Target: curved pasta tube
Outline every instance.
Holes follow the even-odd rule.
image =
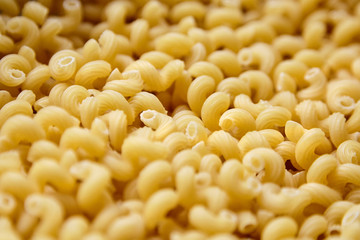
[[[0,214],[1,212],[2,216],[6,216],[11,217],[11,215],[13,215],[18,204],[17,201],[12,195],[5,193],[0,192]]]
[[[103,115],[105,113],[110,110],[117,110],[117,109],[121,110],[126,114],[127,118],[128,124],[132,124],[134,120],[134,112],[131,106],[124,96],[117,92],[112,90],[105,90],[100,93],[100,94],[96,96],[98,103],[98,113],[99,115]]]
[[[358,165],[350,163],[345,163],[336,167],[334,171],[330,173],[329,178],[329,185],[335,188],[343,189],[347,183],[351,183],[357,185],[359,185],[360,181],[359,174],[360,168]]]
[[[224,78],[223,74],[219,67],[212,63],[204,61],[200,61],[193,64],[188,70],[189,73],[195,78],[197,78],[203,75],[205,75],[211,77],[215,82],[215,84],[217,84],[221,82]]]
[[[121,150],[123,158],[131,162],[135,168],[139,168],[144,166],[147,162],[160,159],[166,159],[168,153],[168,149],[166,149],[164,144],[160,142],[157,142],[142,138],[143,137],[137,137],[127,137],[124,141]]]
[[[45,132],[49,133],[50,128],[55,127],[57,127],[60,132],[60,134],[64,132],[67,129],[71,127],[75,127],[79,126],[80,123],[78,119],[72,116],[65,110],[59,107],[55,106],[50,106],[43,108],[35,115],[34,120],[40,124],[45,131]]]
[[[108,62],[112,62],[114,59],[117,53],[121,51],[121,43],[119,40],[118,36],[113,32],[110,30],[105,30],[100,36],[98,40],[100,48],[101,48],[100,53],[100,58]]]
[[[333,171],[337,168],[338,162],[337,164],[337,160],[334,156],[327,154],[318,157],[312,164],[309,168],[307,173],[306,175],[306,179],[308,183],[312,182],[316,182],[322,184],[327,185],[328,181],[327,179],[329,175]]]
[[[70,168],[70,171],[74,176],[82,181],[76,195],[77,202],[82,210],[87,213],[93,216],[101,210],[101,209],[112,201],[109,195],[107,188],[110,183],[111,179],[111,175],[108,169],[101,165],[100,164],[88,161],[83,161],[78,163],[77,163]]]
[[[296,234],[298,230],[298,226],[296,222],[293,218],[286,216],[281,216],[283,217],[278,217],[272,220],[268,223],[266,225],[262,231],[261,235],[262,235],[261,239],[263,240],[278,239],[295,237]]]
[[[2,127],[5,122],[11,117],[15,115],[20,114],[24,115],[29,116],[29,117],[33,115],[32,107],[27,101],[16,99],[18,100],[10,101],[3,106],[0,110],[0,127]]]
[[[213,52],[207,57],[207,61],[208,61],[216,65],[221,69],[225,76],[238,76],[240,73],[242,69],[240,68],[242,68],[236,57],[235,53],[229,50],[220,50]]]
[[[291,78],[294,82],[295,86],[293,86],[292,88],[293,92],[295,91],[297,86],[301,88],[305,88],[308,84],[304,78],[305,75],[308,70],[308,67],[302,62],[295,60],[285,60],[278,64],[275,68],[273,72],[274,85],[278,88],[281,87],[277,85],[281,84],[281,81],[283,77],[284,79],[284,75]],[[289,89],[283,89],[286,90],[291,90]],[[293,89],[293,87],[295,87],[295,89]]]
[[[172,168],[174,172],[176,172],[180,170],[182,168],[186,166],[190,166],[197,170],[199,169],[201,159],[201,155],[199,153],[192,149],[186,149],[180,152],[175,155],[172,161]]]
[[[144,168],[142,170],[139,175],[137,183],[137,190],[140,197],[140,198],[145,200],[147,199],[159,189],[161,182],[165,180],[170,177],[171,177],[172,173],[171,165],[166,161],[160,160],[159,161],[155,161],[149,164]]]
[[[22,87],[24,89],[29,89],[35,91],[37,91],[50,77],[50,71],[48,66],[46,65],[40,65],[32,69],[26,77],[26,80],[23,82]]]
[[[222,130],[218,131],[214,131],[208,138],[206,142],[210,149],[215,153],[223,156],[225,160],[232,158],[239,159],[241,158],[241,154],[239,149],[238,147],[238,143],[237,139],[233,137],[228,133]]]
[[[200,42],[194,44],[189,55],[185,58],[185,66],[187,69],[197,62],[202,61],[204,61],[206,57],[206,53],[207,54],[205,46]]]
[[[232,103],[233,101],[237,95],[244,94],[250,96],[251,92],[248,83],[236,77],[231,77],[223,80],[217,85],[216,90],[218,92],[224,92],[230,94],[231,100]]]
[[[332,34],[332,39],[336,44],[340,46],[345,45],[349,43],[353,40],[354,37],[360,33],[360,25],[357,20],[357,18],[354,18],[350,17],[337,24]]]
[[[164,189],[158,191],[149,198],[145,205],[144,211],[143,215],[146,228],[150,230],[155,228],[158,224],[165,216],[167,212],[174,208],[178,203],[178,196],[176,192],[170,189]]]
[[[155,42],[155,50],[167,53],[168,54],[177,58],[183,57],[189,53],[193,45],[193,43],[192,39],[185,35],[180,33],[167,33],[157,38]]]
[[[143,60],[148,62],[153,65],[156,69],[160,69],[162,68],[168,63],[174,59],[173,57],[165,53],[158,51],[149,51],[145,53],[144,53],[140,56],[140,60]]]
[[[87,88],[93,88],[94,84],[94,83],[97,79],[107,77],[111,72],[111,65],[107,62],[103,60],[94,60],[96,61],[89,62],[85,64],[76,72],[75,79],[75,83],[79,85],[81,85]]]
[[[26,199],[24,209],[25,207],[25,211],[32,215],[36,216],[40,218],[40,222],[34,231],[33,236],[39,236],[43,235],[48,236],[56,236],[65,216],[64,210],[62,206],[58,201],[51,197],[44,195],[36,194],[32,194]]]
[[[248,210],[243,210],[238,213],[238,225],[237,229],[240,233],[245,234],[250,234],[257,230],[258,224],[258,219],[257,219],[255,214]]]
[[[28,142],[32,143],[45,138],[45,132],[37,122],[31,118],[22,114],[18,114],[7,119],[3,125],[0,131],[0,136],[4,136],[8,138],[15,146],[22,142]]]
[[[80,54],[75,51],[71,50],[63,50],[56,52],[51,58],[49,62],[49,67],[51,76],[56,80],[59,81],[66,81],[75,77],[76,73],[83,63],[83,58]]]
[[[359,164],[360,150],[360,143],[354,140],[349,140],[342,142],[337,148],[336,155],[338,160],[341,164],[348,163]]]
[[[24,201],[29,195],[39,191],[38,187],[35,183],[31,181],[25,176],[19,172],[11,171],[7,171],[9,172],[2,173],[0,177],[0,188],[2,192],[11,194],[13,196],[18,199],[22,201]],[[15,189],[14,186],[18,186]]]
[[[118,153],[114,152],[110,152],[103,157],[101,161],[105,166],[107,166],[111,173],[112,178],[117,180],[120,181],[127,181],[134,177],[135,174],[135,170],[131,162],[125,160],[121,158],[121,157]]]
[[[200,115],[202,106],[211,93],[215,92],[215,82],[213,78],[209,76],[204,75],[198,77],[192,81],[188,89],[187,94],[187,99],[190,109],[197,114]]]
[[[27,74],[31,71],[31,66],[30,64],[26,58],[20,55],[16,54],[10,54],[3,57],[0,61],[0,83],[10,87],[17,86],[23,83],[26,79]]]
[[[236,214],[228,210],[223,210],[216,214],[212,213],[203,206],[199,205],[195,205],[190,209],[189,216],[189,221],[191,225],[200,230],[209,233],[229,233],[233,232],[236,228],[237,222],[237,218]]]
[[[231,135],[238,139],[239,139],[248,132],[251,131],[255,130],[256,128],[255,120],[251,114],[245,110],[241,109],[239,109],[233,108],[235,109],[230,109],[224,112],[221,116],[219,120],[219,124],[222,130],[229,132]]]
[[[0,234],[0,238],[7,239],[16,240],[18,240],[22,239],[20,235],[15,229],[10,219],[6,217],[1,217],[0,220],[0,227],[2,230],[2,232]]]
[[[80,113],[79,106],[83,100],[90,96],[90,95],[86,88],[83,87],[79,85],[72,85],[65,89],[61,96],[61,106],[66,109],[69,113],[78,118],[80,118]]]
[[[22,10],[22,15],[28,18],[33,20],[36,23],[40,25],[42,25],[47,17],[49,10],[49,9],[40,3],[36,2],[26,2]]]
[[[259,68],[259,70],[264,72],[267,74],[269,74],[280,59],[279,55],[272,46],[266,43],[256,43],[251,46],[247,48],[244,48],[239,51],[237,55],[238,60],[242,66],[249,67],[255,66],[255,67]]]
[[[234,107],[237,108],[245,110],[248,112],[255,118],[263,111],[271,106],[269,102],[261,100],[257,103],[255,105],[249,96],[244,94],[239,94],[241,95],[236,96],[234,100]]]
[[[114,220],[108,228],[107,231],[107,237],[111,240],[116,240],[137,239],[141,239],[144,237],[145,233],[145,227],[144,220],[141,215],[136,213],[132,213],[127,216],[119,217]]]
[[[346,123],[346,119],[344,115],[340,113],[333,113],[330,117],[329,115],[328,122],[330,139],[335,146],[336,147],[337,147],[344,142],[350,138],[356,140],[357,136],[357,134],[348,134],[348,130],[347,132],[345,121]]]
[[[294,59],[304,63],[309,67],[314,68],[322,68],[325,62],[325,58],[319,51],[310,49],[305,49],[303,50],[298,52],[294,57]]]
[[[252,132],[247,132],[240,140],[238,143],[238,146],[240,150],[243,155],[250,151],[251,150],[257,148],[271,148],[271,146],[265,136],[258,131],[250,131]]]
[[[49,158],[53,159],[60,160],[62,153],[61,151],[56,144],[48,140],[40,140],[35,142],[34,142],[30,148],[28,153],[27,160],[34,163],[35,162],[43,158]]]
[[[355,109],[356,103],[360,98],[357,93],[360,89],[360,84],[358,80],[352,79],[341,79],[343,80],[333,81],[329,82],[327,86],[326,101],[329,107],[332,112],[339,112],[345,115],[349,114]]]
[[[150,27],[147,21],[142,19],[137,19],[139,20],[134,21],[131,26],[130,39],[131,45],[135,53],[139,56],[148,51],[149,33],[149,29]]]
[[[33,164],[29,172],[29,179],[35,182],[40,189],[43,190],[46,184],[50,184],[60,191],[65,192],[71,192],[75,187],[75,181],[68,171],[62,167],[56,162],[51,159],[41,159]]]
[[[196,121],[189,121],[187,125],[185,131],[185,135],[188,140],[190,144],[190,145],[194,145],[200,142],[201,141],[206,141],[206,140],[208,136],[207,130],[203,125],[203,124]]]
[[[116,150],[120,151],[123,142],[126,137],[127,133],[127,117],[125,113],[123,111],[119,110],[114,110],[116,111],[111,111],[108,115],[109,137],[110,143],[113,147]]]
[[[106,147],[106,143],[98,136],[92,133],[88,129],[84,129],[77,127],[72,127],[65,130],[61,137],[59,144],[61,148],[67,149],[68,148],[76,150],[80,148],[86,152],[87,156],[98,158],[102,157],[105,153]]]
[[[295,152],[296,161],[301,167],[308,170],[311,165],[319,155],[316,153],[316,149],[320,147],[320,145],[324,145],[327,146],[324,150],[328,152],[330,152],[332,149],[331,145],[329,141],[325,136],[324,132],[320,129],[316,128],[308,130],[304,133],[298,141],[296,145]]]
[[[291,120],[291,116],[292,116],[290,111],[283,107],[273,106],[275,107],[270,107],[261,112],[257,117],[255,121],[257,130],[280,127],[284,127],[287,121]]]
[[[347,201],[337,201],[339,202],[335,202],[332,204],[325,210],[324,215],[328,223],[330,230],[332,226],[335,226],[341,223],[341,221],[344,215],[347,211],[348,210],[355,205],[353,202]]]
[[[64,10],[64,16],[60,17],[55,17],[54,19],[60,23],[62,28],[61,29],[61,33],[64,34],[68,34],[74,32],[80,24],[82,19],[82,13],[81,8],[82,10],[82,4],[80,1],[76,0],[65,0],[62,5],[62,6]]]
[[[262,21],[252,21],[242,26],[235,31],[236,36],[240,41],[241,44],[242,42],[242,46],[248,46],[254,43],[255,42],[260,42],[271,43],[274,38],[275,38],[276,34],[276,33],[273,27],[266,23]]]
[[[304,77],[306,81],[307,81],[311,84],[308,88],[300,90],[297,94],[298,98],[301,100],[307,99],[318,100],[322,100],[325,95],[327,79],[326,77],[319,68],[312,68],[307,71]]]
[[[328,134],[329,127],[327,126],[326,121],[329,121],[325,118],[328,118],[330,114],[328,108],[328,106],[324,103],[320,101],[305,100],[301,102],[295,107],[295,111],[298,116],[299,116],[301,124],[302,124],[304,128],[308,128],[309,129],[317,127],[320,127],[324,132]]]
[[[242,160],[244,166],[247,167],[256,173],[258,173],[264,170],[264,173],[261,180],[265,182],[269,181],[278,183],[282,182],[285,174],[284,170],[285,166],[284,162],[282,158],[278,153],[271,149],[267,148],[255,148],[245,154]]]
[[[68,218],[64,221],[59,232],[59,236],[58,236],[60,240],[73,240],[81,238],[85,235],[89,228],[89,223],[87,219],[85,217],[81,216],[76,216],[76,215]]]
[[[219,122],[219,120],[222,114],[229,108],[230,104],[230,97],[227,93],[216,92],[209,96],[205,101],[201,109],[201,117],[204,123],[205,127],[209,128],[211,130],[216,130],[220,129]]]
[[[239,79],[243,80],[248,83],[251,90],[255,91],[255,93],[252,97],[256,103],[260,101],[261,100],[266,100],[273,96],[273,85],[271,79],[264,73],[260,71],[252,70],[250,70],[240,74]]]
[[[137,70],[133,70],[125,72],[124,71],[121,75],[118,69],[116,67],[110,75],[109,78],[112,76],[119,75],[114,79],[108,80],[104,87],[102,88],[105,90],[112,90],[116,91],[120,93],[124,96],[126,97],[130,96],[131,97],[138,93],[142,91],[143,85],[143,81],[141,77],[140,72]]]
[[[311,198],[311,203],[314,203],[319,204],[325,207],[329,206],[333,203],[342,199],[341,194],[337,191],[325,185],[317,183],[305,183],[299,187],[299,190],[308,194]]]
[[[32,20],[26,17],[22,16],[18,16],[16,17],[10,18],[10,19],[6,24],[6,30],[10,35],[17,36],[21,36],[21,41],[17,42],[16,45],[16,49],[18,49],[23,46],[25,45],[34,49],[36,49],[38,46],[40,42],[40,32],[38,27],[36,23]]]
[[[249,200],[253,199],[258,195],[261,190],[261,184],[259,180],[253,177],[248,177],[249,174],[246,169],[244,165],[243,165],[237,160],[229,160],[224,162],[220,170],[218,178],[218,182],[221,187],[232,197],[243,200]]]
[[[140,119],[146,126],[150,127],[155,130],[155,140],[162,140],[166,137],[173,132],[175,132],[177,129],[175,122],[172,117],[166,115],[153,110],[146,110],[140,114]]]
[[[183,133],[177,132],[176,132],[169,134],[163,141],[163,142],[169,150],[169,158],[171,158],[178,152],[190,146],[188,136]]]

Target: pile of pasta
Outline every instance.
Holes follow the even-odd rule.
[[[198,1],[162,0],[104,1],[52,0],[0,0],[0,239],[9,240],[27,239],[38,240],[128,240],[137,239],[160,240],[314,239],[343,240],[357,239],[360,235],[360,17],[360,3],[356,0],[209,0]]]

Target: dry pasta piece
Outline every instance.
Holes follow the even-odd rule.
[[[205,127],[209,128],[211,130],[216,130],[220,129],[219,124],[219,120],[222,114],[227,110],[230,105],[230,98],[228,94],[220,92],[216,92],[209,96],[205,101],[201,109],[201,117],[204,123]]]
[[[143,123],[147,126],[150,127],[155,130],[155,140],[162,140],[166,137],[173,132],[175,132],[177,129],[175,122],[171,117],[153,110],[146,110],[140,114],[140,118]]]
[[[49,11],[50,10],[41,4],[42,3],[36,2],[27,2],[24,6],[22,10],[22,15],[31,19],[35,22],[40,25],[42,25],[47,17]]]
[[[157,38],[155,42],[155,50],[164,52],[172,56],[177,58],[182,57],[186,55],[190,52],[193,42],[189,37],[183,34],[177,33],[167,33]]]
[[[203,75],[204,76],[200,76],[193,80],[188,89],[187,95],[187,99],[190,109],[197,114],[200,115],[201,109],[204,103],[211,93],[213,93],[215,89],[215,82],[213,78],[209,76]]]
[[[20,41],[15,44],[17,50],[18,49],[25,45],[32,48],[36,49],[38,46],[40,42],[40,32],[38,27],[34,21],[26,17],[22,16],[17,16],[19,17],[14,17],[10,19],[7,23],[6,28],[7,32],[14,36],[21,36],[21,41]]]
[[[0,61],[0,83],[10,87],[15,86],[17,86],[21,84],[26,80],[26,76],[31,70],[31,66],[27,59],[20,55],[14,54],[10,54],[3,57]]]
[[[111,70],[111,65],[107,62],[103,60],[94,60],[96,61],[89,62],[82,66],[77,72],[75,76],[75,83],[83,86],[87,88],[93,88],[94,84],[97,79],[106,77],[110,74]]]
[[[261,234],[262,235],[261,239],[263,240],[278,239],[289,237],[290,238],[295,236],[298,230],[298,226],[295,220],[287,216],[281,216],[283,217],[278,217],[272,220],[266,225]]]

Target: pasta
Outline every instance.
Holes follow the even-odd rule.
[[[355,0],[111,0],[104,1],[54,0],[0,0],[0,239],[95,240],[237,240],[252,239],[355,240],[359,238],[360,186],[360,44],[360,3]]]

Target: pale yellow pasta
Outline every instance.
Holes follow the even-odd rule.
[[[61,33],[65,34],[69,33],[74,32],[79,25],[81,21],[82,14],[81,11],[82,5],[80,1],[76,0],[65,0],[62,4],[62,6],[64,10],[64,16],[55,18],[55,20],[59,21],[62,27]]]
[[[333,188],[337,189],[341,187],[344,188],[344,187],[347,183],[351,183],[357,185],[358,185],[360,180],[358,176],[359,176],[359,171],[360,169],[358,165],[350,163],[345,163],[340,165],[330,174],[329,183]]]
[[[133,213],[123,217],[115,219],[111,224],[107,230],[107,235],[108,239],[120,240],[133,239],[141,239],[144,237],[145,233],[145,224],[143,219],[141,215],[136,213]]]
[[[323,66],[325,61],[325,57],[318,51],[310,49],[304,49],[295,54],[294,59],[302,62],[306,64],[308,67],[319,68],[321,69]]]
[[[263,240],[278,239],[295,237],[296,234],[298,230],[298,226],[295,220],[291,218],[286,216],[281,216],[283,217],[278,217],[273,219],[268,223],[267,224],[262,231],[261,235],[262,235],[261,239]]]
[[[220,129],[219,124],[219,120],[221,116],[228,108],[230,104],[230,97],[228,94],[220,92],[216,92],[209,96],[205,101],[201,109],[201,117],[204,123],[205,127],[209,128],[211,130],[215,130]]]
[[[236,34],[233,29],[227,26],[218,26],[208,31],[208,37],[209,37],[212,44],[213,48],[217,49],[222,48],[226,48],[235,52],[239,50],[241,46],[241,42],[238,41]]]
[[[104,90],[96,96],[96,98],[98,102],[98,108],[97,113],[94,114],[102,115],[109,111],[114,110],[122,110],[125,114],[127,118],[128,124],[129,124],[133,123],[134,119],[134,111],[130,104],[125,98],[123,95],[115,91],[111,90]]]
[[[324,216],[318,215],[313,215],[304,220],[299,230],[298,236],[301,237],[306,237],[316,239],[317,237],[325,232],[327,228],[327,221]]]
[[[16,231],[10,219],[6,217],[1,217],[0,220],[0,225],[3,230],[0,234],[0,237],[6,239],[17,240],[21,239],[21,237]]]
[[[171,133],[177,130],[176,125],[174,121],[171,117],[153,110],[146,110],[140,114],[140,118],[143,123],[147,126],[150,127],[155,130],[155,140],[162,140],[166,137]]]
[[[62,223],[64,218],[64,212],[63,208],[60,203],[51,197],[39,194],[33,194],[26,199],[24,209],[25,207],[26,212],[39,218],[40,222],[34,231],[33,235],[34,237],[39,236],[49,236],[49,237],[57,235],[58,230]]]
[[[267,141],[266,137],[262,135],[259,131],[251,131],[249,132],[248,132],[242,137],[238,143],[238,146],[242,154],[244,154],[248,152],[253,149],[258,148],[271,148],[271,146],[269,142]]]
[[[218,180],[219,185],[228,193],[230,197],[236,198],[237,200],[254,199],[258,195],[261,190],[261,184],[259,180],[254,177],[248,176],[249,174],[244,165],[242,165],[239,161],[234,159],[235,160],[229,160],[224,163],[221,168],[219,173]]]
[[[231,102],[233,102],[233,101],[237,95],[244,94],[250,96],[250,90],[248,82],[244,81],[244,79],[240,79],[235,77],[228,77],[230,78],[226,78],[219,83],[216,88],[216,91],[220,92],[224,92],[230,94]]]
[[[200,42],[194,44],[189,55],[185,58],[185,66],[188,68],[195,63],[200,61],[204,61],[206,57],[206,53],[207,54],[205,46]]]
[[[338,24],[333,31],[333,33],[331,37],[335,44],[339,45],[340,46],[345,45],[351,42],[355,36],[359,34],[360,30],[360,26],[357,20],[357,18],[352,17],[348,17],[350,18],[345,19]]]
[[[229,133],[222,130],[218,130],[220,131],[214,131],[207,139],[206,143],[212,152],[220,156],[223,156],[225,160],[232,158],[235,158],[240,159],[241,154],[240,151],[238,147],[238,143],[237,139],[230,135]]]
[[[304,76],[305,80],[309,82],[310,86],[306,88],[301,90],[297,93],[297,97],[301,100],[309,99],[316,100],[321,100],[325,97],[326,89],[326,84],[327,80],[326,77],[322,71],[318,68],[313,68],[308,70]]]
[[[153,194],[159,190],[160,186],[161,183],[168,178],[171,177],[172,171],[171,166],[168,162],[161,160],[157,161],[155,161],[146,166],[140,173],[138,178],[137,185],[137,190],[139,195],[141,199],[145,200],[147,199]]]
[[[344,163],[349,163],[358,164],[359,162],[358,158],[360,153],[360,145],[357,141],[353,140],[347,140],[343,142],[337,147],[336,155],[339,162],[343,164]]]
[[[149,229],[153,229],[160,220],[164,218],[168,211],[175,207],[177,205],[178,201],[178,196],[176,192],[172,190],[168,189],[164,189],[159,191],[158,191],[149,198],[145,205],[144,212],[144,218],[145,226]]]
[[[249,70],[240,74],[239,79],[243,80],[249,84],[250,90],[254,91],[255,93],[252,97],[255,103],[259,102],[260,98],[262,100],[268,100],[273,94],[273,85],[271,79],[264,73],[260,71]]]
[[[130,162],[123,159],[121,157],[118,153],[114,152],[112,152],[107,154],[103,157],[101,162],[110,170],[112,178],[121,181],[125,181],[130,179],[135,175],[135,171],[133,166]]]
[[[187,55],[190,51],[193,44],[192,39],[191,39],[187,36],[183,34],[177,33],[167,33],[156,39],[155,44],[155,50],[167,53],[168,54],[175,57],[181,57]]]
[[[187,99],[190,109],[197,114],[200,115],[202,106],[206,100],[215,90],[215,82],[213,78],[209,76],[203,75],[198,77],[192,81],[188,89],[187,94]]]
[[[66,81],[73,78],[77,74],[77,70],[81,67],[83,63],[82,56],[78,53],[74,51],[70,50],[61,50],[54,54],[51,58],[49,64],[50,73],[53,78],[58,81]]]
[[[20,114],[30,116],[34,115],[33,114],[33,110],[32,112],[31,104],[26,101],[17,99],[17,100],[10,101],[3,106],[0,110],[0,126],[4,126],[2,125],[11,117],[15,115]]]
[[[27,59],[20,55],[14,54],[10,54],[3,57],[0,61],[0,83],[10,87],[15,86],[17,86],[21,84],[26,80],[26,76],[31,70],[31,66]]]
[[[287,121],[292,119],[291,118],[291,112],[285,108],[276,106],[274,107],[270,107],[260,113],[257,117],[255,121],[256,125],[256,129],[259,130],[271,128],[284,127]]]
[[[108,62],[112,62],[115,57],[117,53],[119,53],[122,48],[128,47],[128,46],[124,44],[121,37],[116,35],[115,33],[109,30],[105,30],[100,36],[98,40],[101,49],[100,52],[100,58]]]
[[[113,70],[108,79],[107,82],[103,88],[105,90],[112,90],[116,91],[120,93],[124,96],[133,96],[137,93],[141,91],[143,87],[143,81],[141,78],[139,71],[136,70],[124,72],[121,75],[119,71],[117,68]]]
[[[337,164],[337,159],[333,156],[329,154],[325,154],[318,157],[312,164],[308,170],[307,174],[306,175],[307,182],[315,182],[320,183],[325,185],[329,184],[327,178],[331,176],[328,175],[337,168],[338,162]]]
[[[322,148],[325,152],[322,153],[329,153],[332,149],[332,147],[329,141],[325,136],[324,132],[320,129],[316,128],[314,128],[305,132],[304,134],[299,140],[296,145],[295,154],[296,160],[299,165],[304,169],[308,169],[315,160],[319,155],[316,152],[316,150],[319,150],[321,144],[324,147]]]
[[[237,38],[241,42],[243,46],[248,46],[258,41],[261,42],[269,43],[275,38],[276,34],[275,30],[268,24],[264,22],[260,21],[252,21],[236,29],[235,34]]]
[[[143,167],[147,163],[154,160],[162,159],[166,159],[168,151],[165,147],[164,149],[164,144],[160,142],[157,142],[142,138],[138,136],[130,137],[125,139],[121,150],[123,158],[130,161],[136,168]]]
[[[61,96],[61,101],[60,105],[64,108],[75,117],[80,118],[80,113],[79,106],[84,99],[90,96],[90,95],[86,88],[83,87],[79,85],[73,85],[65,89]]]
[[[329,108],[333,112],[339,112],[347,115],[354,110],[356,101],[360,99],[356,93],[360,90],[360,85],[358,81],[354,79],[343,79],[336,81],[331,81],[327,86],[326,102]]]
[[[0,90],[0,108],[1,108],[8,103],[13,100],[13,98],[9,92],[5,90]]]
[[[20,93],[19,94],[16,99],[19,100],[23,100],[27,102],[31,105],[33,105],[36,99],[36,96],[33,91],[29,90],[24,90]]]
[[[242,15],[240,11],[236,11],[236,8],[233,8],[221,7],[219,8],[211,9],[207,12],[205,17],[204,22],[206,28],[210,29],[214,28],[218,26],[228,26],[232,28],[234,28],[238,26],[242,23]]]
[[[96,61],[89,62],[82,66],[77,72],[75,76],[75,83],[83,86],[87,88],[92,88],[94,85],[94,83],[97,79],[106,77],[110,74],[111,70],[111,65],[107,62],[103,60],[94,60]]]
[[[293,56],[298,52],[304,49],[306,45],[305,44],[304,40],[300,37],[297,37],[289,35],[283,35],[276,38],[273,43],[275,49],[283,56]]]
[[[21,158],[19,152],[12,150],[14,151],[8,151],[0,153],[0,164],[1,168],[0,172],[3,173],[9,171],[19,171],[21,168],[22,163],[21,162]]]
[[[306,47],[314,49],[318,49],[321,45],[324,37],[326,33],[326,24],[320,21],[308,21],[312,23],[309,23],[305,25],[302,35],[306,44]]]
[[[215,79],[215,84],[216,84],[220,83],[223,79],[224,77],[222,72],[219,67],[212,63],[204,61],[199,61],[201,62],[197,62],[191,66],[188,70],[191,75],[192,76],[196,78],[202,76],[202,75],[206,75],[213,78],[214,81]]]
[[[176,172],[175,179],[176,192],[178,196],[178,201],[180,206],[189,207],[190,207],[199,202],[199,197],[194,184],[195,182],[195,171],[194,167],[190,166],[184,166]],[[189,196],[193,196],[190,199]]]
[[[242,69],[240,64],[237,59],[236,55],[232,51],[226,50],[218,50],[220,51],[216,51],[212,52],[207,58],[207,62],[208,61],[216,65],[221,69],[225,76],[235,76],[239,75]]]
[[[85,235],[88,230],[89,226],[88,220],[82,216],[76,215],[70,217],[64,221],[59,232],[59,239],[62,240],[67,240],[65,239],[73,240],[81,238]]]
[[[271,106],[268,101],[261,100],[257,103],[254,103],[248,95],[243,94],[239,94],[239,95],[235,97],[234,102],[234,107],[237,108],[245,110],[248,112],[255,118],[263,111]]]
[[[278,82],[280,81],[283,74],[283,73],[287,74],[284,76],[290,76],[295,82],[296,86],[298,86],[302,88],[307,86],[309,84],[305,81],[304,77],[308,69],[308,67],[302,62],[295,60],[285,60],[278,64],[275,68],[273,72],[273,77],[275,82],[275,86],[277,86]]]
[[[28,116],[22,114],[18,114],[7,119],[3,125],[0,131],[0,137],[5,137],[9,140],[11,144],[15,146],[22,142],[27,142],[31,143],[41,139],[45,139],[45,131],[41,128],[40,124]]]
[[[328,124],[329,110],[327,105],[320,101],[305,100],[301,102],[295,107],[295,111],[297,115],[300,119],[300,123],[302,124],[304,128],[308,128],[308,129],[316,127],[320,127],[325,133],[328,133],[329,128]]]
[[[9,37],[5,35],[1,34],[0,35],[0,53],[4,54],[11,53],[15,46],[14,41]]]
[[[3,0],[1,7],[1,11],[3,11],[8,14],[12,16],[15,16],[19,14],[19,6],[17,2],[13,0],[5,0],[4,2]]]
[[[21,35],[21,41],[17,42],[15,45],[16,49],[18,49],[23,46],[26,45],[29,47],[33,48],[37,48],[40,42],[40,32],[38,27],[34,21],[24,16],[17,16],[19,17],[14,17],[9,20],[6,25],[6,29],[10,34],[11,35],[17,36]]]
[[[274,182],[281,183],[284,177],[284,162],[280,155],[273,150],[266,148],[255,148],[245,154],[242,160],[243,164],[254,172],[257,173],[264,171],[262,175],[262,181],[266,182],[269,181]]]
[[[61,151],[56,144],[50,141],[46,140],[41,140],[34,143],[29,150],[28,155],[28,160],[31,162],[35,162],[43,158],[50,158],[59,161],[61,157],[62,153]]]
[[[333,203],[342,199],[341,194],[337,191],[325,185],[317,183],[308,183],[301,185],[299,188],[299,190],[304,192],[308,194],[311,198],[311,202],[314,203],[319,204],[325,207],[329,206]]]
[[[110,174],[109,170],[100,164],[84,160],[76,164],[71,167],[70,171],[74,176],[82,181],[77,192],[76,196],[77,202],[82,210],[89,214],[93,216],[101,210],[105,206],[110,203],[112,200],[108,193],[107,186],[110,182]]]
[[[187,34],[195,43],[201,43],[205,48],[206,49],[206,53],[208,53],[212,52],[215,47],[213,42],[209,39],[207,32],[203,29],[199,28],[193,28],[189,30]],[[197,44],[194,44],[193,48],[194,46]],[[231,36],[231,33],[230,34]]]
[[[348,134],[348,132],[345,124],[346,120],[344,115],[340,113],[333,113],[328,119],[329,131],[330,139],[335,146],[338,147],[339,145],[347,140],[351,139],[356,140],[357,138],[357,133],[352,134]]]
[[[22,10],[22,15],[31,19],[35,22],[40,25],[42,25],[47,17],[49,11],[50,10],[41,4],[42,3],[36,2],[27,2],[24,6]],[[35,13],[36,11],[36,15]]]
[[[255,214],[252,212],[248,210],[243,210],[238,213],[238,231],[243,234],[248,234],[253,232],[256,231],[258,225],[258,221]]]
[[[256,129],[256,125],[255,120],[250,113],[245,110],[241,109],[239,109],[233,108],[235,109],[230,109],[224,112],[221,116],[219,120],[219,126],[220,126],[222,130],[228,131],[230,134],[236,138],[240,139],[243,135],[250,131],[254,131]]]
[[[243,48],[238,52],[237,57],[240,64],[246,67],[250,67],[254,66],[260,68],[258,69],[268,74],[270,73],[275,65],[279,60],[280,57],[278,53],[271,45],[263,43],[256,43],[251,46],[247,48]]]
[[[164,67],[167,63],[174,59],[171,55],[158,51],[149,51],[141,55],[140,59],[148,62],[152,64],[155,68],[160,69]]]
[[[150,26],[154,26],[158,24],[163,18],[167,13],[168,10],[166,6],[165,7],[162,3],[155,1],[148,1],[143,7],[141,13],[142,18],[143,18],[149,22]]]
[[[197,170],[199,168],[201,160],[201,155],[197,152],[194,150],[190,149],[186,149],[186,150],[181,151],[174,156],[172,163],[172,168],[175,173],[185,166],[190,166]]]
[[[25,89],[29,89],[35,91],[36,91],[49,79],[51,75],[50,72],[50,68],[46,65],[39,65],[31,70],[26,77],[26,79],[22,84],[22,88]]]
[[[335,71],[342,69],[350,69],[351,66],[353,61],[355,60],[357,56],[356,52],[356,48],[348,47],[345,47],[336,49],[333,52],[332,51],[327,62],[327,66],[331,69]]]

